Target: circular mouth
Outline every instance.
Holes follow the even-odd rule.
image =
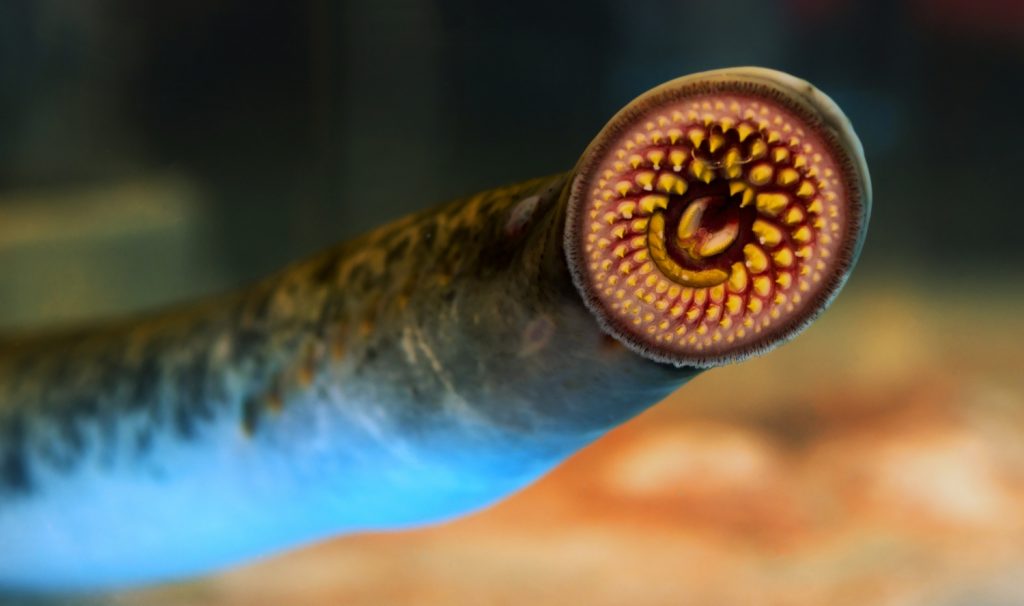
[[[586,301],[612,335],[647,357],[680,365],[712,366],[761,352],[792,336],[826,306],[847,276],[865,230],[867,177],[853,132],[838,132],[826,122],[840,113],[833,105],[822,109],[789,86],[770,81],[761,69],[756,79],[714,72],[674,81],[640,97],[613,119],[582,158],[570,200],[566,248],[574,278]]]

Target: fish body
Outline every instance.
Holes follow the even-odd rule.
[[[776,71],[743,68],[694,74],[649,91],[612,118],[570,172],[493,190],[404,218],[286,268],[249,288],[159,313],[61,333],[0,338],[0,590],[33,592],[74,591],[147,583],[196,575],[338,534],[407,527],[445,520],[483,507],[527,485],[587,444],[661,399],[707,368],[744,358],[789,339],[830,303],[851,270],[861,247],[870,206],[870,185],[859,144],[837,106],[809,85]]]

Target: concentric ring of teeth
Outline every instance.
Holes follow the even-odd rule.
[[[818,135],[804,128],[796,116],[775,104],[741,96],[716,95],[689,99],[663,108],[621,134],[591,178],[584,214],[584,253],[590,282],[616,324],[655,346],[684,354],[710,353],[757,340],[763,332],[782,325],[821,289],[846,231],[846,217],[841,202],[844,193],[836,162]]]

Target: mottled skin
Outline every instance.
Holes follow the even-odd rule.
[[[0,542],[0,586],[76,588],[187,575],[341,531],[393,527],[441,519],[481,506],[529,482],[574,451],[670,392],[697,371],[653,363],[627,351],[601,331],[574,288],[561,250],[566,177],[559,176],[492,191],[399,221],[292,267],[247,290],[190,308],[82,333],[4,341],[0,346]]]

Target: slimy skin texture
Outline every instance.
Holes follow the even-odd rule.
[[[668,83],[635,100],[604,128],[571,172],[493,190],[400,220],[293,266],[245,290],[168,312],[65,334],[7,337],[0,344],[0,587],[8,592],[71,591],[153,582],[200,574],[340,533],[405,527],[444,520],[486,506],[535,480],[577,450],[666,396],[705,368],[762,351],[791,336],[831,300],[853,266],[868,218],[870,187],[859,144],[836,106],[808,85],[778,72],[746,68],[697,74]],[[785,196],[786,204],[763,199],[763,195]],[[805,181],[816,189],[811,197],[802,195]],[[773,174],[762,184],[760,164]]]

